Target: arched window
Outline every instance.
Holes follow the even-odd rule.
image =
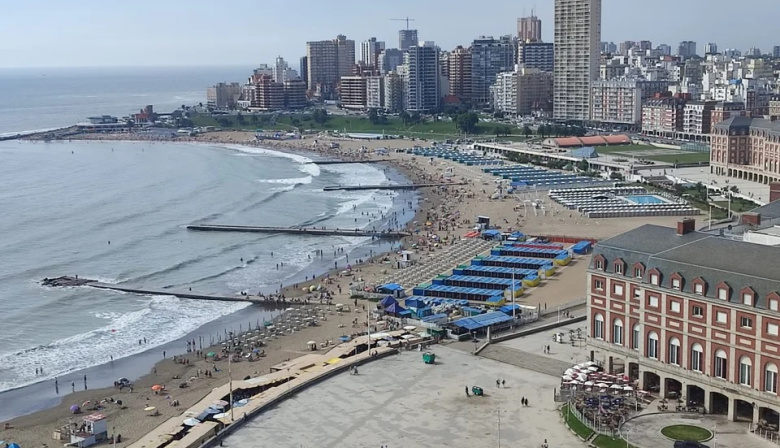
[[[632,349],[638,350],[639,348],[641,336],[641,331],[640,326],[639,324],[635,324],[632,329]]]
[[[648,335],[647,357],[655,359],[658,359],[658,341],[659,341],[657,333],[651,331]]]
[[[751,386],[752,382],[752,363],[750,357],[742,356],[739,361],[739,383],[747,386]]]
[[[725,350],[720,349],[715,352],[714,375],[716,377],[724,379],[727,379],[728,370],[727,356]]]
[[[778,366],[771,362],[766,364],[765,370],[764,391],[776,394],[777,392]]]
[[[621,319],[615,318],[613,321],[612,338],[612,342],[618,345],[623,345],[623,323]]]
[[[669,347],[668,360],[669,364],[680,365],[680,343],[679,339],[675,338],[671,338],[669,342]]]
[[[690,368],[694,371],[702,372],[703,358],[703,348],[700,344],[696,343],[692,345],[691,352],[691,364]]]
[[[594,316],[593,327],[593,337],[597,339],[604,339],[604,318],[602,314],[599,313]]]

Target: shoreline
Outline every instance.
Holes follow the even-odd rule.
[[[184,340],[198,339],[204,332],[209,334],[229,325],[244,322],[251,323],[256,319],[246,319],[248,311],[257,319],[268,311],[258,311],[256,306],[251,306],[211,322],[178,339],[131,356],[118,359],[110,363],[94,366],[65,375],[68,381],[60,381],[60,394],[53,396],[54,382],[49,380],[1,392],[0,399],[15,404],[13,413],[0,411],[0,421],[8,421],[14,429],[2,431],[2,438],[27,443],[31,442],[22,434],[42,426],[53,429],[57,421],[62,419],[71,403],[80,403],[84,397],[114,396],[118,391],[111,386],[117,377],[127,377],[136,382],[137,389],[142,389],[146,383],[155,383],[163,373],[177,368],[171,365],[171,355],[191,356],[186,353]],[[363,268],[372,266],[377,260],[392,254],[396,247],[409,242],[378,243],[369,241],[353,248],[348,254],[353,257],[352,268],[359,275]],[[325,268],[323,264],[316,269],[317,276],[315,280],[296,281],[295,277],[288,279],[282,292],[289,298],[301,297],[303,287],[321,283],[326,277],[339,278],[339,270]],[[410,192],[399,194],[400,199],[395,211],[402,211],[407,202],[411,202],[417,210],[400,224],[405,227],[413,221],[419,221],[423,212],[424,193]],[[390,162],[382,162],[388,181],[396,181],[400,178],[412,179],[417,176],[407,168]],[[308,148],[280,147],[259,142],[261,147],[272,150],[307,156],[314,155],[325,157],[322,151],[313,151]],[[75,392],[67,392],[71,378],[88,375],[90,390],[81,390],[82,382],[76,382]],[[267,361],[276,360],[285,350],[284,344],[277,346],[273,343],[268,349]],[[350,154],[326,151],[328,157],[355,160]],[[185,142],[179,143],[196,143],[234,145],[243,143],[227,141]],[[312,339],[333,337],[326,331],[317,331]],[[132,443],[132,431],[128,428],[122,436]],[[192,400],[177,398],[184,407]],[[349,295],[349,285],[345,286],[341,297]],[[163,351],[167,353],[167,359],[159,360]],[[217,344],[203,350],[219,349]],[[387,216],[381,220],[383,226],[387,225]],[[355,262],[358,258],[364,258],[362,265]],[[159,143],[178,143],[177,139]],[[363,306],[367,302],[359,300],[359,306]],[[196,395],[206,395],[209,389]],[[26,406],[15,405],[24,402]],[[239,331],[236,327],[229,331]],[[345,303],[351,303],[344,297]]]

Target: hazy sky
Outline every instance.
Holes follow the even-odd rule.
[[[215,65],[253,65],[272,62],[277,55],[284,56],[296,69],[299,57],[305,54],[305,41],[330,39],[341,33],[358,42],[374,36],[396,48],[398,31],[406,23],[389,20],[409,16],[416,18],[411,27],[418,29],[420,40],[433,40],[445,50],[460,44],[466,46],[478,35],[497,36],[516,32],[516,18],[536,7],[537,14],[542,20],[545,40],[552,41],[554,0],[521,1],[515,0],[494,0],[476,3],[463,0],[394,0],[383,2],[348,0],[337,2],[322,0],[145,0],[118,1],[106,0],[24,0],[4,2],[0,16],[0,67]],[[700,54],[706,42],[716,42],[721,49],[758,47],[766,53],[775,45],[780,45],[780,35],[776,34],[776,18],[780,16],[780,0],[752,0],[743,6],[724,0],[603,0],[602,37],[603,41],[651,40],[654,46],[664,42],[675,48],[680,40],[697,40]]]

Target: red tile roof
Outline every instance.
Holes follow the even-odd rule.
[[[583,144],[589,146],[602,146],[607,144],[607,141],[601,136],[590,136],[588,137],[581,137],[580,139]]]
[[[575,137],[566,137],[564,138],[558,138],[554,139],[555,144],[559,147],[576,147],[583,146],[579,138]]]

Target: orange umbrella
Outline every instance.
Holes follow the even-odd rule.
[[[164,387],[158,384],[157,385],[153,385],[151,389],[153,390],[151,391],[161,391],[165,388]]]

